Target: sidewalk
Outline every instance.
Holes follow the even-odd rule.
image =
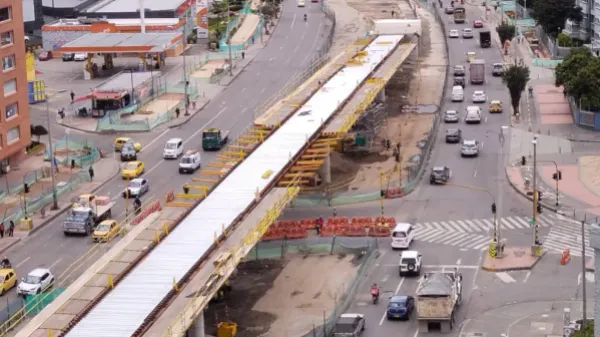
[[[117,175],[121,169],[118,161],[111,159],[102,159],[93,165],[95,173],[93,181],[86,182],[79,185],[71,191],[65,193],[58,198],[58,202],[59,210],[55,211],[51,210],[52,204],[52,199],[46,206],[46,213],[43,219],[39,211],[32,214],[28,214],[32,219],[32,230],[22,230],[16,221],[15,226],[14,237],[5,237],[0,239],[0,252],[4,252],[19,242],[42,228],[51,222],[72,206],[72,201],[80,195],[87,193],[92,193],[97,190],[108,181]],[[8,229],[8,222],[4,224]]]

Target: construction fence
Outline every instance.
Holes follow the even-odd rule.
[[[252,2],[247,0],[242,10],[229,22],[223,35],[219,41],[219,49],[222,51],[227,51],[230,49],[233,51],[240,51],[245,49],[247,41],[243,43],[229,46],[229,42],[231,38],[235,35],[235,33],[243,23],[243,21],[247,15],[254,14],[250,6]],[[264,21],[262,15],[256,14],[261,16],[259,23],[255,29],[255,31],[250,39],[254,37],[255,39],[259,37],[262,31],[262,27],[264,27]]]
[[[289,254],[296,254],[305,255],[310,254],[321,255],[326,254],[347,255],[352,254],[357,256],[358,267],[354,277],[346,282],[335,294],[335,303],[332,310],[323,313],[323,319],[314,323],[302,337],[327,337],[331,335],[339,316],[348,309],[358,289],[366,270],[377,256],[378,246],[377,240],[373,238],[312,237],[303,239],[291,240],[281,240],[257,243],[255,247],[246,257],[245,261],[265,259],[283,259]]]
[[[28,295],[24,298],[19,296],[15,299],[11,301],[7,299],[7,304],[5,308],[0,311],[0,320],[3,324],[0,327],[0,333],[4,334],[9,331],[4,329],[12,324],[7,324],[7,323],[20,321],[26,317],[32,317],[36,315],[40,312],[65,290],[65,288],[54,288],[47,292],[34,295]]]
[[[82,141],[78,141],[68,136],[64,136],[63,138],[53,143],[54,159],[59,166],[62,165],[70,167],[74,160],[75,167],[82,168],[90,167],[100,156],[98,148],[93,142],[86,140]],[[44,156],[44,160],[50,162],[50,148],[46,147]]]
[[[15,183],[9,183],[7,174],[4,175],[5,181],[5,185],[0,188],[4,189],[0,192],[0,201],[2,201],[6,196],[21,193],[24,187],[24,184],[31,185],[43,178],[46,178],[47,176],[44,170],[42,168],[34,170],[28,172],[24,175],[22,180]]]

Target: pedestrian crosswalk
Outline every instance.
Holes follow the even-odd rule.
[[[482,250],[487,249],[491,238],[490,233],[493,231],[494,225],[493,219],[469,219],[467,220],[451,220],[417,223],[414,225],[415,233],[415,239],[419,241],[432,243],[443,244],[468,249]],[[507,230],[527,229],[531,228],[528,218],[516,216],[499,218],[500,230]],[[542,227],[549,227],[554,225],[557,219],[553,216],[544,216],[540,215],[538,219],[538,224]]]
[[[565,249],[569,249],[572,256],[582,257],[581,251],[582,243],[581,223],[579,222],[559,215],[559,220],[554,224],[546,237],[542,239],[542,245],[552,252],[561,252]],[[585,233],[586,257],[590,257],[593,256],[593,248],[590,247],[589,242],[589,232],[588,227],[590,226],[586,224]]]

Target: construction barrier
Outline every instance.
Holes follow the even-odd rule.
[[[404,188],[400,187],[395,187],[397,188],[389,188],[385,190],[385,197],[386,199],[390,199],[402,197],[404,196]]]
[[[564,250],[561,256],[560,263],[561,265],[565,265],[566,264],[571,260],[570,249],[569,250],[568,248]]]
[[[301,227],[298,222],[294,221],[285,221],[276,223],[270,226],[266,233],[264,234],[262,239],[263,241],[285,239],[294,239],[305,238],[309,236],[307,230]]]
[[[174,190],[170,190],[166,195],[166,202],[171,202],[175,200],[175,195]]]
[[[147,217],[152,213],[161,210],[161,205],[159,200],[156,200],[149,206],[142,210],[140,214],[135,217],[131,223],[131,225],[136,225],[140,223]]]

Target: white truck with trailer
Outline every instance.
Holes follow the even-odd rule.
[[[111,217],[111,210],[115,203],[110,201],[110,198],[106,197],[96,197],[92,202],[76,205],[69,211],[69,215],[63,222],[63,231],[66,236],[73,235],[83,235],[88,236],[92,234],[97,224]]]
[[[462,297],[462,275],[456,269],[450,272],[438,271],[425,273],[416,291],[416,304],[418,325],[421,332],[430,332],[430,330],[438,330],[443,333],[450,332],[454,326],[457,311],[461,303]]]

